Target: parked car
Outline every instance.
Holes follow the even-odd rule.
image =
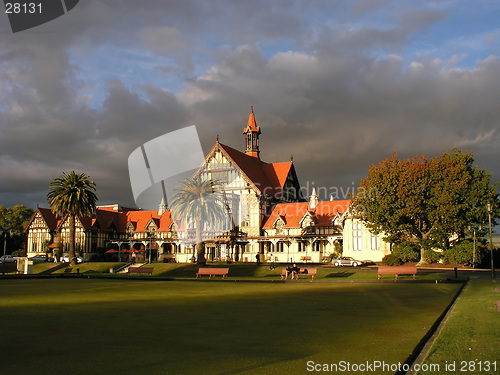
[[[363,265],[365,262],[357,260],[351,257],[341,257],[332,260],[332,264],[337,267],[342,266],[351,266],[355,267]]]
[[[11,255],[2,255],[4,256],[0,256],[0,263],[14,263],[18,260]]]
[[[60,261],[64,263],[68,263],[70,262],[69,255],[65,255],[61,257]],[[82,257],[78,256],[76,256],[77,262],[78,263],[86,262],[86,259]]]
[[[53,259],[49,257],[45,254],[40,254],[29,258],[29,260],[31,260],[35,263],[49,262],[53,262]]]

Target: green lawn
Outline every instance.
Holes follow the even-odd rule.
[[[403,362],[459,289],[459,284],[408,284],[260,283],[109,280],[80,278],[13,280],[5,279],[0,281],[1,362],[0,373],[11,374],[234,374],[307,374],[307,363],[322,364],[339,364],[343,361],[358,364],[368,361],[384,361],[389,364]],[[380,371],[372,373],[389,374],[395,371]]]
[[[271,270],[268,265],[257,266],[256,264],[248,263],[234,263],[230,264],[220,263],[208,264],[209,267],[229,267],[228,279],[252,280],[256,279],[263,280],[281,280],[280,274],[285,265],[277,265],[275,269]],[[330,266],[318,265],[306,265],[309,267],[317,267],[317,280],[321,280],[339,282],[348,282],[362,280],[368,280],[373,281],[377,280],[377,268],[373,267],[369,269],[348,267],[338,268]],[[194,279],[198,270],[199,266],[195,264],[175,263],[153,263],[154,270],[153,277],[170,278]],[[117,267],[126,263],[96,262],[81,263],[74,267],[79,269],[81,274],[100,274],[107,275],[110,267]],[[440,280],[455,279],[453,269],[446,270],[430,269],[417,274],[417,280]],[[53,274],[61,274],[68,265],[64,264],[41,263],[34,266],[34,273],[46,275]],[[468,280],[469,276],[483,271],[460,271],[458,275],[460,279]],[[382,275],[381,280],[394,280],[394,275]],[[400,280],[412,280],[412,275],[401,275]],[[137,277],[137,275],[119,275],[117,276],[132,277]],[[305,267],[301,263],[300,267]],[[306,280],[311,279],[307,276]]]
[[[487,374],[500,373],[500,313],[496,308],[496,301],[500,301],[500,291],[495,291],[495,287],[500,289],[500,283],[493,283],[491,279],[476,279],[470,281],[450,313],[441,332],[433,345],[425,362],[427,364],[438,364],[442,370],[455,364],[457,373],[480,374]],[[425,372],[425,374],[438,374],[442,372]]]

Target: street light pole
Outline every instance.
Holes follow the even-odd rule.
[[[6,242],[7,237],[7,233],[11,234],[12,228],[10,225],[10,222],[7,218],[6,220],[6,224],[5,228],[0,227],[0,230],[4,231],[3,232],[4,238],[4,242],[3,261],[3,267],[7,267],[6,266],[6,252],[7,240]],[[4,269],[5,272],[5,268]]]
[[[476,228],[469,225],[468,228],[469,233],[472,229],[473,233],[473,269],[475,268],[476,260]]]
[[[487,204],[487,209],[489,216],[489,224],[490,244],[491,264],[492,279],[495,279],[495,273],[494,260],[493,251],[492,232],[492,220],[491,222],[492,207],[490,203]]]
[[[474,228],[473,232],[474,236],[473,241],[473,269],[475,269],[476,259],[476,228]]]
[[[7,234],[7,230],[4,230],[3,235],[4,233],[4,245],[3,258],[3,262],[4,272],[5,274],[6,260],[6,242]]]

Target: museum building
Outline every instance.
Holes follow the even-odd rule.
[[[246,151],[242,152],[217,141],[205,158],[205,163],[195,172],[194,177],[218,182],[228,214],[225,230],[212,230],[208,227],[204,228],[205,257],[209,261],[227,260],[248,262],[265,261],[286,262],[325,262],[334,251],[343,249],[343,255],[362,260],[380,261],[390,250],[390,245],[374,235],[357,219],[349,211],[350,200],[319,201],[315,188],[307,199],[301,196],[301,189],[292,159],[287,162],[267,163],[261,160],[259,141],[262,129],[256,123],[253,107],[243,132]],[[123,259],[135,252],[137,256],[167,262],[192,262],[194,257],[194,222],[173,221],[167,203],[162,201],[156,211],[122,207],[117,204],[97,207],[92,217],[78,217],[76,231],[76,252],[88,260],[97,255],[104,256],[114,253]],[[37,208],[26,229],[28,235],[27,250],[28,257],[43,253],[55,253],[60,256],[68,251],[69,233],[69,219],[59,217],[48,208]]]

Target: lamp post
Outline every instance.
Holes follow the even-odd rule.
[[[6,222],[7,226],[4,228],[0,227],[0,231],[2,231],[4,236],[3,256],[3,264],[4,270],[3,268],[3,273],[5,273],[6,261],[6,252],[7,240],[7,236],[8,232],[12,237],[12,228],[10,225],[10,224],[9,220],[6,220]],[[1,233],[0,235],[1,237]]]
[[[153,237],[155,232],[154,229],[152,229],[148,232],[149,236],[149,262],[147,263],[151,264],[151,255],[152,239]]]
[[[475,226],[473,229],[469,224],[468,228],[469,232],[471,229],[473,232],[473,269],[475,269],[476,259],[476,230]]]
[[[491,262],[491,266],[492,278],[495,279],[495,274],[494,259],[493,252],[492,233],[492,223],[491,219],[492,211],[492,206],[489,202],[487,205],[487,209],[489,217],[489,224],[490,244],[490,248]]]
[[[3,231],[4,239],[4,243],[3,260],[3,267],[7,266],[6,265],[6,242],[7,234],[7,230],[5,230]]]

